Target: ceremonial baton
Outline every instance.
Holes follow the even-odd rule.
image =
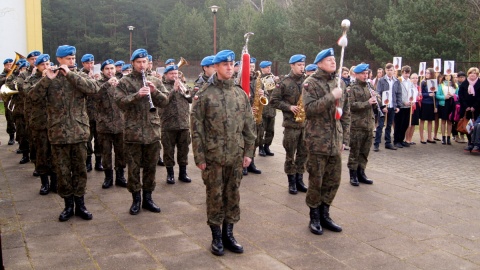
[[[342,47],[341,52],[340,63],[339,67],[338,76],[337,87],[340,88],[342,69],[344,57],[344,52],[345,48],[348,44],[346,33],[348,30],[350,26],[350,22],[348,19],[344,19],[341,23],[341,28],[342,26],[343,33],[339,40],[338,40],[337,44]],[[335,119],[338,120],[340,119],[343,113],[343,111],[341,107],[339,107],[339,99],[338,101],[337,99],[335,104],[336,108]]]

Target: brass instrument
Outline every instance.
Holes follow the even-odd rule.
[[[180,78],[179,77],[176,81],[178,84],[181,95],[185,96],[184,97],[188,99],[191,98],[191,90],[186,87],[182,82]]]
[[[12,101],[11,97],[14,95],[19,93],[19,91],[17,90],[11,90],[5,83],[0,89],[0,94],[4,102],[7,102],[7,109],[13,112],[14,108],[15,108],[15,104],[12,103]],[[15,84],[15,88],[17,88],[16,81],[13,83]]]
[[[369,81],[366,82],[371,95],[371,97],[375,97],[377,102],[377,104],[372,104],[372,107],[375,111],[375,108],[378,112],[378,116],[380,117],[384,116],[382,111],[379,105],[377,105],[381,103],[381,101],[379,101],[379,97]]]
[[[297,103],[297,107],[299,108],[299,112],[294,115],[295,122],[299,123],[303,123],[305,120],[306,116],[303,103],[303,93],[302,93],[299,98],[298,102]]]
[[[26,57],[22,55],[17,52],[15,52],[16,56],[12,66],[9,72],[7,73],[6,78],[8,78],[13,72],[17,67],[16,63],[21,59],[25,59]]]
[[[271,74],[261,78],[264,88],[264,90],[268,91],[272,90],[276,88],[275,77],[275,76]]]
[[[189,65],[188,61],[186,60],[182,57],[180,57],[180,59],[177,65],[179,69],[183,66],[185,65]]]
[[[265,96],[261,96],[259,93],[262,87],[261,75],[260,71],[257,71],[257,77],[255,87],[255,92],[253,108],[255,108],[254,116],[256,124],[260,124],[262,121],[263,106],[268,105],[268,100]]]
[[[149,111],[151,112],[155,112],[156,110],[156,108],[153,103],[150,91],[148,93],[148,100],[150,107]],[[145,71],[142,68],[141,72],[142,74],[143,86],[145,87],[147,86],[146,79]]]

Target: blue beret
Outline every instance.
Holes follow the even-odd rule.
[[[148,53],[147,50],[143,49],[138,49],[133,52],[130,60],[133,61],[138,58],[146,58],[148,57]]]
[[[176,59],[168,59],[165,61],[165,65],[167,65],[173,62],[174,64],[175,60]]]
[[[27,59],[31,57],[39,56],[41,53],[40,51],[36,50],[31,52],[27,55]]]
[[[27,59],[21,58],[23,59],[19,59],[16,63],[17,66],[27,61],[25,60]]]
[[[8,63],[12,63],[14,60],[10,58],[6,58],[8,59],[5,59],[3,63],[4,65]]]
[[[330,56],[334,56],[334,52],[333,48],[329,48],[324,50],[323,50],[317,54],[316,58],[315,59],[314,64],[316,64],[321,61],[325,58]]]
[[[240,65],[240,61],[236,61],[234,65],[235,67]]]
[[[101,69],[103,72],[103,68],[104,69],[106,65],[114,64],[114,60],[110,59],[108,59],[104,61],[101,65]]]
[[[153,59],[152,55],[148,55],[149,56],[147,56],[150,63],[151,61],[152,63]]]
[[[166,74],[171,71],[174,70],[178,70],[178,66],[176,65],[169,65],[171,66],[167,66],[164,71],[164,74]]]
[[[52,62],[50,62],[50,66],[54,66],[55,64]]]
[[[24,67],[29,67],[30,66],[29,62],[28,62],[24,61],[26,62],[22,62],[18,65],[18,69],[22,69]]]
[[[120,60],[114,63],[116,64],[113,65],[118,66],[122,66],[126,63],[124,61]]]
[[[91,54],[86,54],[82,56],[81,61],[82,63],[86,62],[90,62],[94,61],[94,56]]]
[[[270,61],[262,61],[259,66],[261,67],[259,68],[264,68],[268,67],[272,65],[272,62]]]
[[[314,64],[310,64],[305,67],[305,71],[316,71],[318,67],[316,67],[318,66]]]
[[[289,64],[294,64],[298,62],[305,62],[306,58],[306,56],[301,54],[297,54],[292,56],[291,57],[289,61]]]
[[[250,59],[250,63],[256,63],[256,58],[251,57]]]
[[[369,69],[369,64],[363,64],[365,63],[361,64],[360,64],[355,67],[353,71],[355,72],[353,73],[361,73]]]
[[[131,64],[127,64],[122,66],[122,71],[124,71],[128,69],[132,69],[132,68]]]
[[[45,62],[50,61],[50,56],[47,54],[42,54],[40,55],[39,55],[35,62],[35,66],[37,66]]]
[[[58,47],[56,54],[57,57],[61,57],[72,56],[76,54],[76,49],[74,46],[66,45],[62,45]]]
[[[222,50],[216,54],[213,60],[213,63],[216,64],[223,62],[231,62],[235,61],[235,54],[233,51],[229,50]]]
[[[204,66],[208,66],[206,67],[213,65],[213,60],[215,56],[213,55],[209,56],[208,56],[202,59],[201,64],[202,68]]]

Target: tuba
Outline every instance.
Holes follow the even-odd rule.
[[[274,75],[271,74],[266,76],[262,78],[261,79],[261,80],[264,86],[264,90],[269,91],[270,91],[276,88],[275,78]]]
[[[14,95],[19,93],[19,91],[17,90],[11,90],[5,83],[0,89],[0,95],[4,101],[5,102],[7,102],[7,109],[13,112],[15,106],[12,102],[11,97]],[[15,84],[16,87],[16,82],[14,82]]]
[[[262,121],[263,106],[268,105],[268,99],[264,96],[260,96],[259,91],[262,87],[262,84],[261,75],[260,71],[257,71],[257,77],[255,87],[255,93],[253,107],[255,110],[254,116],[256,124],[260,124]]]

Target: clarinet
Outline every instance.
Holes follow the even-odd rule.
[[[150,108],[149,111],[151,112],[155,112],[156,110],[156,108],[153,103],[150,91],[148,93],[148,100]],[[142,68],[142,73],[143,85],[145,87],[147,86],[146,82],[146,78],[144,70]]]
[[[375,97],[377,101],[377,104],[371,104],[374,110],[376,108],[378,112],[378,116],[380,117],[384,116],[384,115],[379,105],[378,104],[379,104],[378,100],[377,95],[375,92],[375,91],[371,85],[372,84],[368,81],[367,80],[367,85],[369,89],[371,96],[371,97]]]

